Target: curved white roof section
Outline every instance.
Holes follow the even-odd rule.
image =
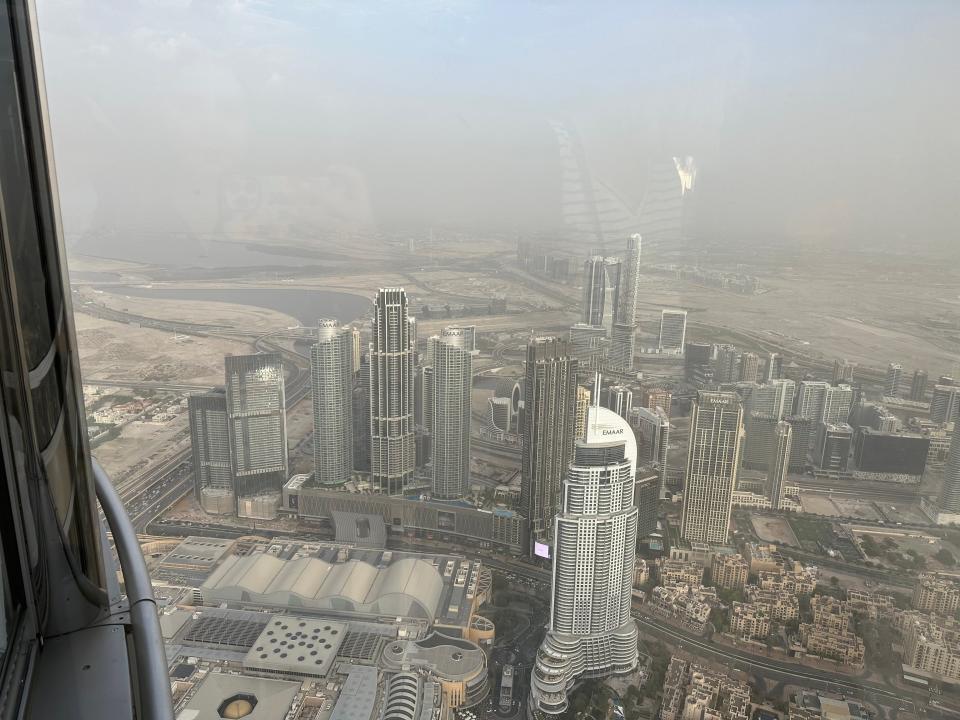
[[[418,558],[401,558],[382,569],[358,560],[334,564],[312,557],[284,560],[265,553],[255,553],[245,556],[231,555],[213,572],[201,588],[203,595],[217,601],[330,610],[368,614],[423,618],[432,622],[436,616],[444,583],[436,568],[430,563]]]
[[[625,457],[630,460],[636,465],[638,456],[636,438],[632,428],[626,420],[615,412],[605,407],[589,406],[585,440],[586,445],[607,446],[623,443],[625,447]]]

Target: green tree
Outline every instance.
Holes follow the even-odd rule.
[[[956,565],[956,560],[952,553],[947,548],[941,548],[934,556],[935,559],[942,564],[949,567]]]

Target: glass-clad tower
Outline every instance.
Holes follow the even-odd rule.
[[[415,453],[414,394],[415,329],[413,318],[409,317],[407,296],[402,288],[381,288],[375,300],[371,342],[369,351],[371,452],[371,475],[374,483],[390,495],[400,494],[413,478],[416,460]]]
[[[282,360],[279,353],[225,357],[226,401],[234,486],[238,502],[244,498],[279,494],[288,476],[284,379]]]
[[[351,478],[353,470],[353,417],[354,333],[348,328],[340,328],[335,320],[320,320],[318,324],[318,341],[311,349],[311,382],[314,424],[314,461],[316,482],[325,485],[341,485]]]

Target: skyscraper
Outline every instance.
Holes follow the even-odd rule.
[[[236,506],[231,466],[225,390],[215,389],[208,392],[189,395],[188,408],[196,500],[205,512],[217,514],[232,514],[236,512]]]
[[[932,422],[943,424],[957,421],[960,417],[960,387],[952,385],[936,384],[933,390],[930,411],[930,418]]]
[[[581,439],[585,437],[587,416],[590,404],[591,394],[589,389],[579,384],[576,389],[575,434],[574,439]]]
[[[601,326],[593,326],[582,323],[578,323],[570,327],[569,334],[570,352],[572,356],[578,360],[580,371],[588,369],[599,370],[604,366],[608,351],[608,342],[606,338],[606,330]]]
[[[844,384],[834,385],[821,381],[800,381],[797,391],[795,410],[795,415],[807,418],[815,423],[843,423],[847,421],[852,406],[854,392],[851,386]]]
[[[727,540],[733,496],[739,464],[743,434],[743,408],[735,393],[699,391],[693,406],[690,424],[690,436],[681,521],[681,536],[688,541],[725,544]]]
[[[580,676],[595,677],[633,671],[638,661],[636,625],[631,616],[631,594],[639,512],[634,503],[634,478],[636,470],[636,446],[632,430],[623,418],[603,407],[589,408],[586,438],[577,441],[574,456],[565,476],[562,505],[555,521],[556,544],[553,571],[550,624],[531,673],[530,713],[558,714],[567,710],[567,694]]]
[[[621,371],[630,371],[633,367],[635,351],[635,338],[637,327],[636,319],[641,249],[641,238],[639,234],[632,234],[627,241],[626,252],[620,267],[617,300],[611,330],[611,342],[607,365],[613,369]]]
[[[370,372],[368,356],[363,355],[354,381],[352,398],[353,446],[353,466],[356,471],[370,472],[371,429],[370,418]]]
[[[582,323],[593,326],[602,326],[604,314],[606,295],[606,283],[607,277],[605,259],[599,255],[594,255],[584,262],[583,279]]]
[[[853,403],[854,395],[854,389],[850,386],[845,384],[829,385],[825,390],[823,406],[820,417],[820,422],[832,424],[847,424]]]
[[[743,467],[767,471],[771,455],[771,446],[775,441],[775,429],[779,421],[793,410],[796,385],[793,380],[779,379],[764,384],[742,383],[736,387],[743,401],[744,411],[745,439],[742,455]]]
[[[925,399],[925,395],[928,378],[928,373],[923,370],[915,370],[912,377],[909,399],[916,402],[921,402]]]
[[[884,395],[888,397],[897,397],[901,386],[903,369],[900,364],[890,363],[888,365],[884,388]]]
[[[282,486],[288,478],[284,376],[281,357],[278,352],[243,356],[227,356],[225,360],[226,402],[231,460],[235,491],[239,508],[244,498],[275,496],[278,502]]]
[[[629,417],[630,411],[632,407],[633,393],[627,386],[621,385],[613,385],[603,389],[601,394],[603,399],[603,405],[616,413],[625,419]]]
[[[413,477],[415,466],[414,404],[413,400],[414,382],[415,329],[409,316],[407,296],[402,288],[381,288],[375,300],[370,349],[370,397],[371,475],[373,483],[391,495],[400,494]]]
[[[743,382],[748,382],[752,383],[757,382],[760,368],[760,361],[759,356],[752,352],[742,353],[740,360],[739,380]]]
[[[770,382],[774,380],[781,379],[783,374],[783,358],[781,354],[770,352],[766,357],[760,380],[764,382]]]
[[[353,384],[354,332],[348,328],[340,328],[336,320],[324,319],[318,322],[318,341],[311,349],[311,381],[314,427],[313,445],[316,482],[326,485],[340,485],[350,480],[353,472]]]
[[[947,461],[944,473],[943,487],[940,498],[940,508],[944,511],[950,513],[960,513],[960,432],[955,430],[952,437]]]
[[[639,459],[642,463],[650,463],[656,468],[659,478],[659,488],[660,496],[664,496],[666,489],[667,456],[669,445],[669,439],[670,427],[669,418],[661,407],[651,409],[644,407],[635,407],[632,414],[635,420]]]
[[[786,478],[790,465],[790,454],[792,442],[792,428],[789,422],[781,421],[776,425],[767,475],[767,482],[772,509],[777,510],[781,509]]]
[[[845,359],[838,359],[834,362],[832,379],[834,383],[842,382],[845,383],[851,383],[853,379],[855,364],[850,362]]]
[[[351,328],[352,360],[352,365],[354,374],[357,374],[360,370],[362,350],[361,349],[361,331],[357,328]]]
[[[662,309],[661,316],[658,348],[660,353],[682,353],[684,348],[687,311],[683,310]]]
[[[429,338],[433,357],[432,438],[431,448],[432,464],[432,490],[435,497],[443,499],[458,499],[464,496],[469,486],[470,462],[470,439],[472,364],[472,355],[463,345],[463,335],[448,334]]]
[[[577,361],[569,356],[567,343],[558,338],[540,337],[528,343],[525,367],[523,444],[521,474],[521,506],[523,514],[528,520],[533,540],[541,542],[553,541],[553,520],[559,508],[561,485],[570,456],[575,430]]]

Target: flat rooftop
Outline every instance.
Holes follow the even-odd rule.
[[[254,643],[243,662],[246,670],[310,677],[326,677],[348,632],[348,624],[329,619],[288,615],[274,615]]]
[[[221,720],[225,717],[242,717],[248,720],[283,720],[290,709],[301,687],[301,683],[221,673],[209,673],[201,683],[199,688],[177,716],[177,720]]]

